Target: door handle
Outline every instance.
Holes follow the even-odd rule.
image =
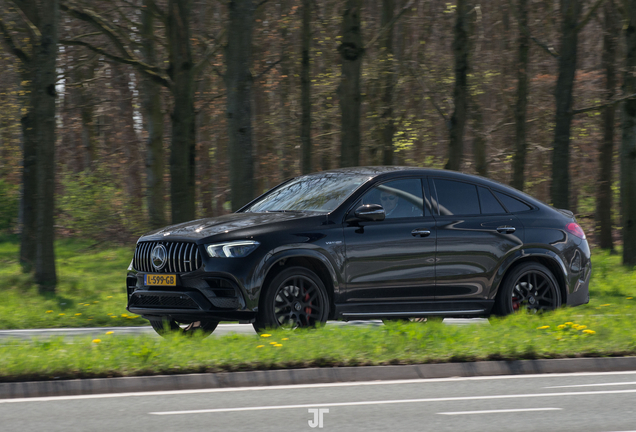
[[[415,230],[411,231],[411,235],[414,236],[426,237],[430,235],[431,233],[431,231],[430,230],[422,229],[413,229]]]
[[[516,228],[511,226],[501,226],[496,229],[499,233],[511,234],[515,232],[516,230]]]

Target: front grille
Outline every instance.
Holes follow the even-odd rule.
[[[189,309],[199,309],[199,308],[195,301],[188,296],[184,295],[172,295],[148,293],[134,293],[130,299],[129,306],[156,308],[166,308]]]
[[[138,242],[133,261],[133,268],[138,271],[149,273],[179,273],[190,272],[199,269],[202,265],[202,259],[199,253],[198,247],[195,243],[158,241],[159,242]],[[167,254],[167,261],[163,267],[158,271],[153,265],[151,255],[153,250],[157,245],[162,245],[166,248]]]

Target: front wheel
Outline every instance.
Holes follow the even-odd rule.
[[[313,327],[326,322],[329,314],[329,299],[324,283],[313,271],[303,267],[290,267],[278,274],[264,289],[261,293],[261,298],[259,302],[259,310],[253,326],[257,332],[270,328],[285,328],[294,329],[300,327]]]
[[[561,306],[561,295],[558,283],[550,270],[542,264],[531,262],[526,262],[513,269],[505,278],[496,299],[496,310],[499,315],[505,315],[524,310],[534,313],[556,309]]]
[[[153,328],[159,335],[164,336],[168,334],[178,334],[189,335],[198,334],[205,337],[209,336],[216,328],[219,323],[218,321],[197,321],[187,324],[181,324],[174,320],[162,318],[153,318],[148,320]]]

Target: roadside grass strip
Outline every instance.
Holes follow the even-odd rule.
[[[315,330],[275,331],[261,335],[234,334],[210,338],[174,336],[165,339],[152,336],[118,336],[117,331],[94,338],[53,338],[24,340],[11,338],[0,341],[0,381],[50,380],[56,379],[109,377],[317,367],[412,364],[490,360],[503,360],[636,355],[636,333],[633,319],[634,307],[622,306],[613,309],[611,314],[600,314],[595,310],[566,309],[540,315],[523,314],[492,320],[489,326],[479,325],[451,326],[435,321],[427,323],[397,323],[385,326],[328,326]],[[595,333],[584,333],[585,329],[594,329]],[[568,322],[567,329],[558,328]]]

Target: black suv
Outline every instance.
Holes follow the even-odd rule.
[[[273,327],[306,327],[332,319],[406,319],[432,316],[469,317],[508,314],[521,309],[550,310],[565,304],[573,306],[589,302],[590,252],[585,236],[570,211],[558,210],[512,188],[484,178],[449,171],[401,167],[362,167],[328,171],[301,176],[284,182],[232,214],[179,224],[151,232],[140,238],[127,275],[128,311],[144,316],[159,333],[167,330],[212,332],[220,321],[229,320],[253,324],[257,331]]]

